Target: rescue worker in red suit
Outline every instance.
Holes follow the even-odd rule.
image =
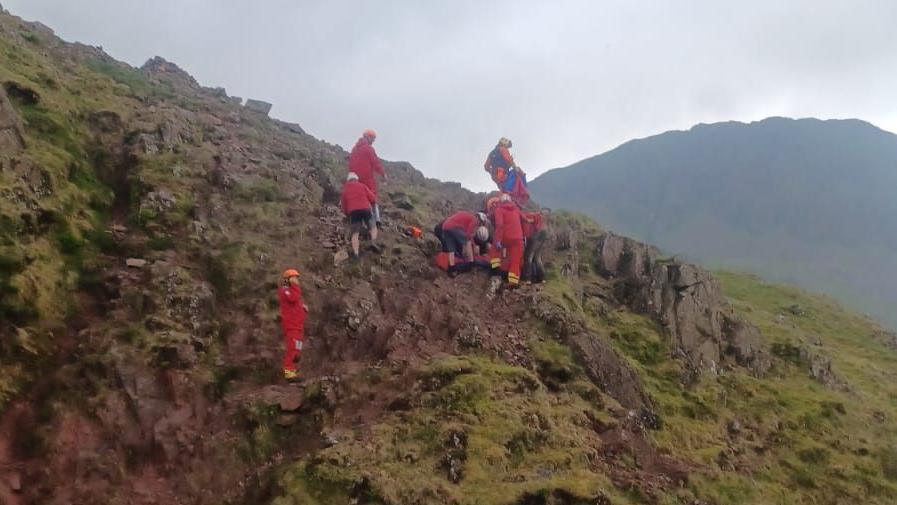
[[[519,286],[523,251],[523,236],[522,217],[520,209],[511,199],[509,195],[503,194],[501,198],[501,203],[495,208],[495,247],[500,250],[503,257],[501,264],[501,270],[507,274],[508,286],[513,288]]]
[[[548,234],[545,228],[545,223],[550,213],[549,209],[543,209],[539,212],[523,212],[522,214],[525,245],[523,257],[523,262],[521,278],[524,282],[539,283],[544,281],[545,274],[541,256],[541,251],[548,238]]]
[[[376,175],[382,176],[384,180],[388,180],[387,175],[372,145],[376,139],[376,132],[371,129],[366,129],[353,148],[349,156],[348,165],[348,171],[357,174],[360,182],[369,188],[376,198],[378,197],[377,188]],[[375,202],[372,208],[372,215],[371,228],[377,225],[381,222],[380,210],[379,205]]]
[[[301,380],[298,373],[297,365],[302,349],[304,324],[308,307],[303,302],[301,289],[299,283],[299,272],[295,269],[288,269],[281,274],[283,283],[278,292],[280,307],[281,324],[283,332],[285,349],[283,360],[283,370],[284,378],[288,381],[296,381]]]
[[[482,239],[483,230],[478,229],[488,225],[488,220],[485,214],[480,212],[475,214],[467,211],[459,211],[444,220],[435,227],[434,233],[440,241],[442,246],[442,252],[448,253],[448,273],[453,276],[456,272],[455,263],[455,254],[463,256],[468,263],[474,260],[472,241],[476,234]],[[488,238],[488,230],[485,230],[486,238]]]
[[[360,246],[359,237],[362,230],[368,229],[371,240],[371,248],[375,251],[381,251],[377,244],[378,230],[376,226],[371,226],[372,216],[372,205],[377,201],[370,189],[359,181],[359,177],[353,172],[349,172],[341,194],[341,207],[349,222],[349,229],[353,261],[358,259]]]
[[[497,185],[499,190],[504,191],[504,186],[511,169],[519,169],[510,153],[509,148],[513,145],[509,139],[502,137],[494,149],[489,154],[484,165],[485,170],[490,173],[492,179]]]

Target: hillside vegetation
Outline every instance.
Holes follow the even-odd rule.
[[[721,267],[751,270],[769,278],[829,293],[855,309],[871,313],[895,328],[897,319],[891,309],[897,302],[897,286],[891,281],[897,271],[897,204],[890,191],[897,183],[897,136],[858,120],[832,120],[771,118],[749,124],[734,122],[698,125],[687,131],[673,131],[626,143],[611,151],[544,174],[531,183],[535,197],[545,205],[582,211],[614,230],[653,243],[669,252]]]
[[[62,42],[46,28],[0,13],[0,207],[0,311],[0,501],[4,504],[443,504],[498,505],[567,504],[888,504],[897,500],[895,336],[829,300],[742,274],[707,272],[628,239],[605,233],[592,219],[561,211],[551,215],[546,284],[490,294],[487,274],[478,271],[451,279],[431,264],[436,238],[413,239],[402,233],[408,224],[428,229],[453,210],[480,207],[485,196],[424,177],[407,163],[386,163],[391,179],[382,189],[384,254],[365,253],[357,264],[340,259],[347,243],[337,202],[347,154],[341,147],[312,138],[299,127],[248,110],[222,90],[202,87],[176,65],[155,57],[139,70],[115,61],[96,48]],[[309,312],[302,387],[282,383],[275,286],[285,267],[298,267]]]

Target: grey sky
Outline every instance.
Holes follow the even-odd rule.
[[[148,0],[0,0],[11,13],[49,25],[64,39],[102,46],[109,54],[137,66],[156,54],[177,63],[207,86],[224,86],[230,94],[274,102],[273,116],[298,123],[314,135],[349,148],[364,127],[374,127],[380,134],[376,148],[383,158],[410,161],[429,176],[458,181],[475,190],[491,186],[481,164],[500,135],[514,139],[514,156],[530,176],[602,152],[627,140],[704,122],[758,119],[773,115],[831,118],[856,117],[897,132],[897,1],[878,1],[563,1],[446,1]]]

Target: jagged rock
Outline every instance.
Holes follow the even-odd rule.
[[[127,258],[126,261],[126,266],[133,268],[142,269],[148,264],[147,260],[138,258]]]
[[[742,430],[742,424],[736,419],[732,419],[727,425],[727,430],[730,435],[735,435],[739,434]]]
[[[267,116],[269,113],[273,105],[270,103],[259,100],[253,99],[248,99],[244,106],[246,110],[257,113]]]
[[[346,250],[342,250],[337,252],[333,254],[333,262],[336,267],[349,259],[349,254]]]
[[[176,204],[176,198],[170,191],[163,189],[150,192],[140,201],[140,210],[148,210],[158,214],[169,210]]]
[[[612,347],[607,339],[594,335],[587,330],[583,322],[563,308],[536,297],[527,303],[534,307],[534,313],[554,330],[558,332],[560,337],[571,349],[591,380],[626,408],[637,410],[653,410],[653,404],[645,391],[637,374],[627,365],[625,361]]]
[[[3,86],[7,96],[12,100],[24,105],[37,105],[41,100],[40,94],[32,88],[13,81],[6,81]]]
[[[835,375],[833,371],[831,358],[825,357],[807,352],[809,364],[809,374],[813,379],[827,387],[832,387],[839,385],[840,381]]]
[[[188,73],[175,64],[170,62],[159,56],[155,56],[147,61],[140,69],[142,71],[152,76],[166,79],[175,83],[184,85],[190,88],[199,88],[197,81]]]
[[[275,123],[276,123],[285,129],[293,133],[301,135],[305,135],[305,132],[299,124],[282,121],[276,120]]]
[[[140,133],[137,139],[136,144],[141,151],[146,154],[157,154],[162,151],[159,144],[159,140],[156,135],[147,133]]]
[[[445,446],[446,451],[442,459],[442,464],[447,473],[447,478],[453,483],[459,483],[464,477],[464,461],[466,460],[467,434],[462,431],[456,431],[452,430],[448,435],[446,439]]]
[[[276,419],[274,423],[281,427],[287,427],[291,426],[295,424],[299,421],[300,417],[294,414],[280,414]]]
[[[279,400],[278,405],[281,411],[286,412],[294,412],[298,410],[302,405],[302,398],[298,395],[293,396],[284,396]]]
[[[805,315],[805,312],[802,307],[798,304],[793,304],[787,308],[787,311],[791,313],[793,315],[800,317]]]
[[[407,210],[414,210],[414,205],[409,195],[405,193],[401,192],[395,192],[393,193],[389,193],[390,198],[396,207]]]
[[[13,107],[5,91],[0,88],[0,152],[10,154],[22,150],[25,146],[24,131],[22,121]]]
[[[718,283],[704,270],[699,267],[674,260],[664,260],[657,249],[630,239],[605,232],[599,239],[597,267],[602,276],[614,280],[614,293],[617,300],[637,312],[650,315],[663,326],[678,352],[694,370],[716,370],[724,354],[732,355],[739,364],[750,367],[755,373],[762,374],[768,369],[769,361],[760,348],[761,333],[755,327],[737,317],[723,295]]]
[[[121,131],[123,127],[123,123],[119,114],[113,111],[98,111],[88,115],[88,123],[92,129],[101,133],[116,133]]]

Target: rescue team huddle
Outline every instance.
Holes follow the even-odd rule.
[[[435,226],[434,233],[441,243],[441,251],[435,258],[436,265],[447,272],[450,277],[479,268],[489,271],[493,276],[491,290],[493,294],[503,283],[507,290],[517,288],[521,282],[543,282],[545,274],[540,252],[549,235],[544,228],[547,209],[530,212],[522,210],[529,200],[525,174],[515,162],[509,150],[513,145],[509,139],[501,138],[486,160],[484,167],[498,187],[498,191],[488,196],[481,211],[457,211]],[[340,204],[349,226],[352,262],[360,257],[360,241],[364,233],[370,238],[370,250],[382,252],[378,237],[381,220],[377,189],[377,176],[389,179],[373,147],[376,137],[376,131],[366,129],[352,150],[348,162],[348,173],[342,192]],[[282,273],[282,284],[278,292],[285,349],[283,360],[284,379],[292,382],[301,380],[297,368],[304,337],[304,323],[308,308],[303,302],[298,270],[288,269]],[[412,236],[420,236],[420,229],[413,228]]]

